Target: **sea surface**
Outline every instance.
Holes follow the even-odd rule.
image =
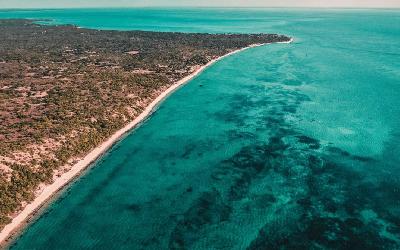
[[[58,199],[54,201],[38,220],[28,228],[10,249],[400,249],[400,10],[244,9],[145,9],[97,9],[0,11],[0,18],[23,18],[46,19],[45,24],[72,24],[83,27],[101,29],[228,33],[279,33],[294,37],[295,43],[269,45],[248,50],[220,61],[169,97],[145,123],[116,145]]]

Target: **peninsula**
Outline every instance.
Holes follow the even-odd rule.
[[[291,41],[290,37],[274,34],[199,34],[132,31],[112,31],[85,29],[69,25],[57,26],[39,25],[34,20],[0,19],[0,223],[0,242],[5,240],[48,199],[57,192],[108,149],[127,132],[136,126],[153,111],[157,104],[174,90],[191,79],[212,63],[223,57],[250,47],[270,43]]]

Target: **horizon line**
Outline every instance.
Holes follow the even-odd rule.
[[[398,7],[372,6],[357,7],[349,6],[207,6],[185,5],[181,6],[175,5],[161,6],[149,6],[145,5],[141,6],[127,6],[122,5],[120,6],[83,6],[79,7],[77,6],[55,7],[12,7],[4,8],[0,7],[0,10],[48,10],[71,9],[102,9],[109,8],[107,9],[129,8],[134,9],[145,8],[149,8],[182,9],[188,8],[211,9],[257,9],[261,8],[266,9],[351,9],[355,10],[370,9],[393,10],[399,10],[400,6]]]

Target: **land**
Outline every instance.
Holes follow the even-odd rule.
[[[125,133],[136,126],[164,98],[172,91],[193,77],[210,64],[223,56],[257,44],[280,42],[290,42],[290,37],[273,34],[196,34],[130,31],[103,31],[79,28],[74,26],[46,26],[37,24],[32,20],[0,20],[0,220],[0,230],[14,218],[21,220],[33,211],[49,197],[100,155]]]

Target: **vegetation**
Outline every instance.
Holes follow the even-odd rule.
[[[212,59],[250,44],[283,41],[288,41],[288,37],[278,35],[258,34],[251,35],[237,34],[192,34],[132,31],[128,32],[82,29],[72,26],[43,26],[27,20],[0,20],[0,211],[0,229],[9,222],[14,213],[33,198],[36,191],[41,183],[50,183],[54,177],[71,167],[75,160],[84,155],[134,118],[158,95],[176,81],[193,72],[196,66],[204,65]]]

